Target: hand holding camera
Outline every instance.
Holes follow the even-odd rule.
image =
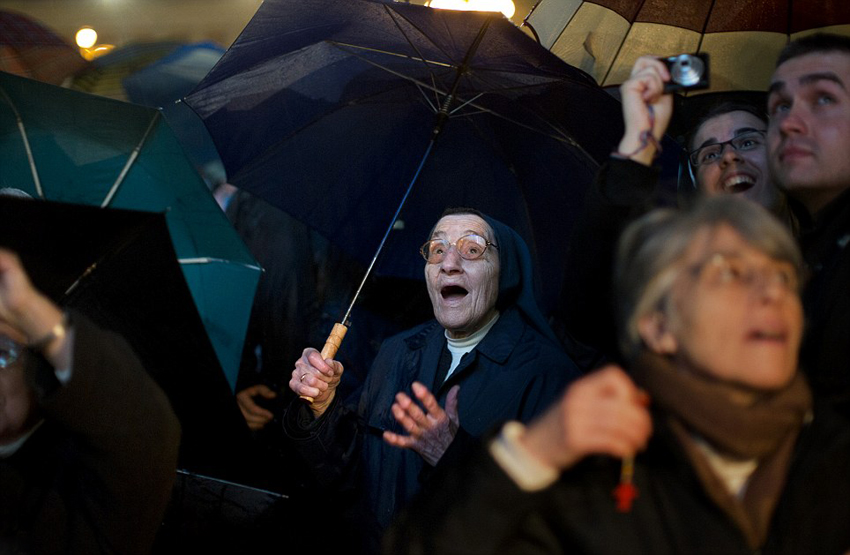
[[[638,59],[633,67],[630,78],[620,86],[625,132],[614,155],[650,166],[658,152],[658,145],[669,124],[673,109],[672,91],[691,90],[708,87],[708,60],[706,56],[685,54],[666,58],[643,56]]]

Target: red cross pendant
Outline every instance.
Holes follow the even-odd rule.
[[[616,502],[616,511],[623,513],[630,512],[632,507],[633,502],[638,496],[638,490],[632,481],[634,469],[634,461],[632,457],[627,457],[622,460],[620,481],[616,488],[612,492]]]

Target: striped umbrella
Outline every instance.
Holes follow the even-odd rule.
[[[711,76],[711,91],[740,90],[766,90],[778,52],[791,40],[818,30],[850,35],[850,1],[842,0],[540,0],[524,22],[542,45],[567,62],[588,72],[603,86],[617,85],[626,80],[636,59],[643,54],[666,56],[687,52],[701,52],[710,54]]]

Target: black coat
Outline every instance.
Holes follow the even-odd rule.
[[[801,352],[801,367],[808,377],[814,393],[836,404],[839,411],[846,417],[850,417],[850,247],[850,191],[847,191],[827,206],[812,220],[801,206],[791,205],[799,217],[801,229],[800,243],[805,261],[811,275],[802,295],[807,324]]]
[[[337,398],[321,419],[314,421],[306,406],[292,405],[284,420],[287,433],[296,440],[300,451],[310,461],[321,482],[327,486],[351,489],[362,504],[358,519],[374,533],[388,525],[397,510],[420,489],[421,482],[430,467],[417,453],[390,446],[380,436],[385,429],[405,434],[389,410],[398,391],[410,392],[413,381],[419,381],[430,388],[435,382],[439,362],[446,345],[444,330],[435,320],[386,340],[370,371],[358,405],[346,405]],[[515,309],[508,309],[499,319],[475,350],[465,356],[450,378],[433,392],[443,407],[448,390],[457,383],[461,386],[458,405],[461,430],[439,465],[460,455],[468,436],[479,437],[500,422],[510,419],[526,422],[541,412],[560,395],[566,384],[579,373],[577,368],[556,344],[527,324]]]
[[[613,288],[612,279],[616,247],[620,234],[626,226],[658,204],[658,170],[632,161],[612,157],[598,172],[586,195],[582,210],[574,227],[568,250],[562,297],[554,315],[556,322],[554,326],[572,355],[574,350],[568,347],[574,339],[600,354],[595,361],[617,359],[616,328],[613,316]]]
[[[563,474],[555,485],[538,493],[526,493],[520,490],[482,447],[465,465],[437,476],[429,493],[417,499],[387,535],[385,553],[394,555],[418,553],[439,554],[511,554],[573,553],[720,554],[751,553],[744,537],[729,517],[708,498],[684,453],[664,421],[655,418],[655,432],[647,450],[636,458],[634,480],[640,494],[629,513],[617,513],[612,493],[619,479],[620,461],[605,457],[589,458]],[[850,545],[850,425],[829,410],[816,412],[815,418],[802,431],[792,459],[788,479],[772,521],[768,539],[761,553],[803,553],[832,554],[846,553]]]
[[[37,395],[44,422],[17,452],[7,459],[0,459],[0,552],[53,553],[148,553],[160,525],[174,480],[180,436],[180,426],[165,395],[146,373],[125,341],[117,335],[100,330],[83,317],[76,317],[74,323],[73,375],[67,385],[60,385],[52,368],[40,357],[31,357],[25,370]]]

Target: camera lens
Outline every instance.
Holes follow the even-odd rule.
[[[704,70],[704,62],[698,57],[686,54],[682,54],[672,59],[672,63],[670,67],[670,72],[672,81],[685,87],[689,87],[697,84],[702,77]]]

